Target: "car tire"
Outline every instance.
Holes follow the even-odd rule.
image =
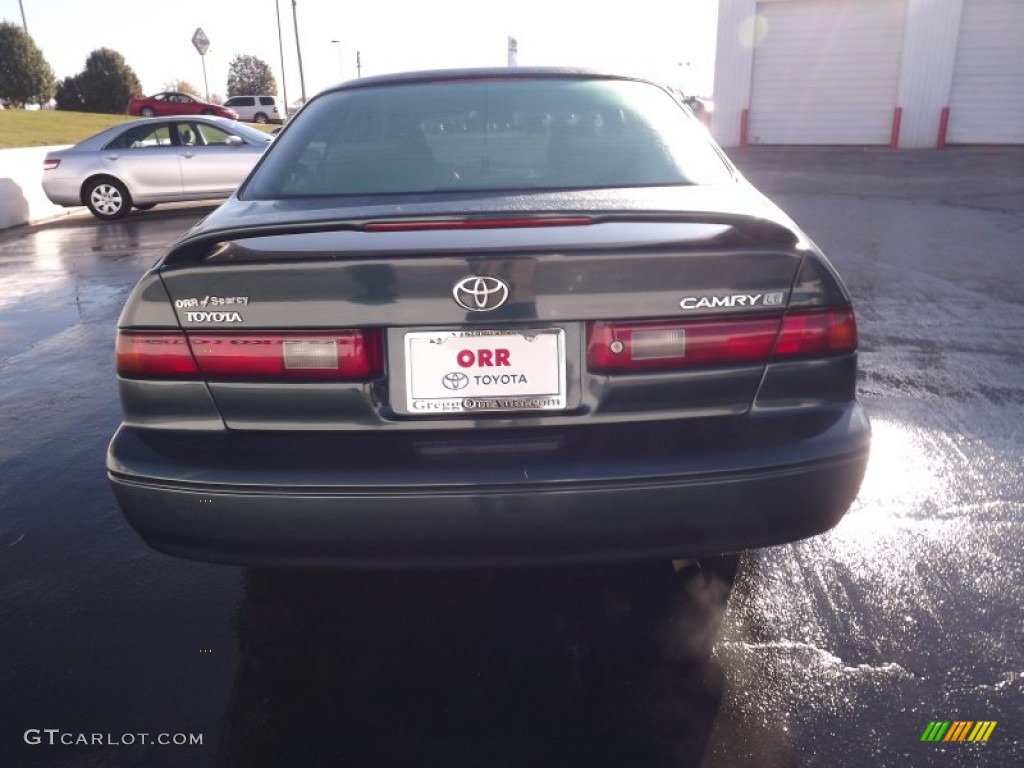
[[[131,196],[126,187],[120,182],[108,177],[93,180],[88,183],[85,190],[84,202],[94,216],[102,220],[114,220],[122,218],[128,214],[132,206]]]
[[[150,107],[145,107],[140,110],[140,115],[143,117],[151,117],[155,116],[155,110]]]
[[[143,211],[147,211],[155,207],[156,203],[150,203],[146,204],[134,204],[134,207],[138,210]]]
[[[254,117],[254,122],[260,124],[267,124],[269,121],[268,116],[262,112],[258,112]]]

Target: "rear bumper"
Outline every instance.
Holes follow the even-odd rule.
[[[61,178],[45,175],[52,172],[44,171],[42,187],[45,195],[53,204],[68,207],[82,206],[81,193],[81,179]]]
[[[640,444],[638,427],[530,432],[530,437],[504,434],[486,442],[417,441],[412,448],[407,434],[400,449],[392,436],[265,435],[225,432],[212,439],[206,434],[120,428],[111,444],[107,463],[112,486],[126,518],[153,548],[188,558],[252,565],[395,567],[525,564],[697,556],[781,544],[820,533],[836,525],[857,494],[867,460],[869,427],[860,407],[852,405],[794,423],[791,417],[743,418],[727,429],[693,430],[697,425],[663,425]]]

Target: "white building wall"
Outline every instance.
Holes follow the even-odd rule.
[[[1024,0],[964,0],[953,80],[948,104],[950,109],[948,139],[949,143],[1024,143]]]
[[[750,144],[888,144],[892,134],[908,5],[909,0],[759,0],[756,11],[765,24],[765,36],[754,49],[748,135]]]
[[[967,64],[958,67],[957,56],[961,41],[965,3],[978,12],[1003,4],[1015,13],[1019,12],[1024,0],[909,0],[900,64],[899,81],[894,106],[901,109],[899,147],[935,147],[938,141],[943,108],[950,107],[956,96],[962,101],[983,89],[973,83],[956,90],[956,78],[968,82]],[[764,30],[756,21],[759,0],[719,0],[719,15],[714,94],[715,111],[712,120],[712,133],[722,146],[735,146],[741,142],[741,115],[751,104],[755,46]],[[1018,103],[1016,72],[1020,67],[1019,58],[1003,55],[1000,82],[1013,83],[1001,87],[999,101],[1003,123],[1019,122],[1015,110],[1008,107]],[[950,140],[986,141],[980,128],[962,129],[960,123],[975,113],[981,114],[981,107],[959,105],[961,114],[950,119]],[[792,0],[760,0],[761,7],[768,3],[784,3]],[[1018,35],[1015,24],[1004,36]],[[987,91],[979,97],[992,102],[992,95]],[[1024,39],[1019,39],[1020,51],[1024,51]],[[1002,72],[1008,66],[1014,72]],[[1013,136],[1002,141],[1016,141]]]
[[[918,148],[936,147],[942,109],[948,105],[955,66],[963,0],[910,0],[901,66],[899,93],[897,105],[903,109],[899,143],[899,147]]]
[[[42,187],[43,163],[46,152],[68,148],[64,145],[58,146],[6,149],[0,151],[0,229],[57,217],[80,209],[70,209],[55,205],[46,197]]]
[[[714,109],[711,120],[711,133],[722,146],[737,146],[740,142],[741,111],[750,105],[753,56],[753,41],[756,36],[755,20],[756,0],[720,0],[719,8],[713,101]]]

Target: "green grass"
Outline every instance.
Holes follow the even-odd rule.
[[[139,119],[128,115],[95,114],[53,110],[30,111],[7,109],[0,112],[0,149],[26,147],[74,144],[104,129],[123,121]],[[278,126],[253,124],[253,127],[269,132]]]
[[[29,111],[13,109],[0,111],[0,149],[9,148],[74,144],[108,127],[127,120],[137,119],[128,115],[94,114],[52,110]]]

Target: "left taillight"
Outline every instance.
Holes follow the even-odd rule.
[[[118,375],[124,378],[139,379],[197,379],[199,374],[186,337],[183,332],[168,332],[118,331],[116,343],[116,367]]]
[[[359,381],[371,379],[380,373],[383,364],[380,331],[359,329],[325,332],[266,332],[245,334],[216,332],[169,333],[124,331],[119,333],[117,347],[117,373],[126,378],[174,379],[203,378],[213,381]]]
[[[44,160],[43,167],[44,171],[56,169],[60,164],[60,159],[54,158],[46,158]]]

